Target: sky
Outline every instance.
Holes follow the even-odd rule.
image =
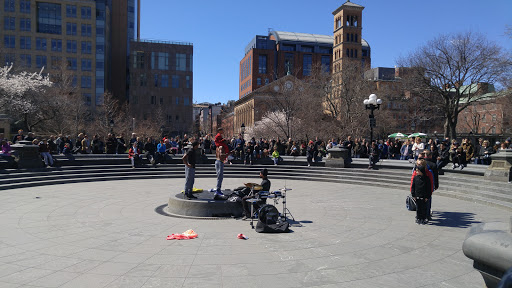
[[[180,1],[170,0],[141,0],[141,39],[189,42],[194,44],[193,91],[194,103],[207,102],[216,103],[239,99],[239,64],[244,55],[245,46],[257,35],[268,35],[268,28],[279,31],[332,35],[334,22],[332,12],[346,2],[330,0],[311,1],[301,0],[262,0],[256,1],[234,0],[219,0],[215,1],[197,0]],[[484,34],[488,40],[496,42],[505,49],[512,50],[512,36],[505,33],[507,27],[512,27],[512,0],[479,1],[475,0],[352,0],[351,2],[364,6],[362,24],[362,37],[370,44],[372,67],[394,67],[398,58],[406,55],[439,35],[470,31]]]

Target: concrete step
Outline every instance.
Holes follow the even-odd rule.
[[[486,196],[480,195],[471,195],[467,193],[462,192],[448,191],[440,190],[436,191],[436,195],[448,197],[471,202],[478,203],[503,209],[510,211],[512,211],[512,202],[507,201],[503,201],[496,199],[490,198]]]

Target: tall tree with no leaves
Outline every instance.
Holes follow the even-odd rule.
[[[445,117],[444,131],[445,137],[456,138],[456,127],[459,113],[478,100],[482,92],[476,89],[479,82],[493,84],[497,82],[504,73],[508,73],[511,68],[511,58],[500,46],[487,40],[483,35],[471,32],[448,35],[442,35],[430,41],[405,57],[398,60],[399,66],[409,68],[403,79],[406,89],[421,97],[425,105],[439,106]]]

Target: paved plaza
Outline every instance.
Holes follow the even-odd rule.
[[[292,234],[259,234],[251,229],[248,221],[231,219],[223,220],[199,220],[168,217],[157,213],[157,207],[167,204],[168,196],[182,190],[184,179],[134,180],[70,184],[0,191],[0,287],[245,287],[483,287],[484,283],[479,273],[472,268],[472,262],[463,255],[461,248],[468,229],[473,223],[495,221],[507,222],[510,216],[506,211],[478,204],[438,196],[433,199],[434,221],[429,225],[418,225],[414,223],[415,212],[405,210],[405,197],[408,191],[318,182],[272,180],[272,190],[286,186],[294,189],[288,193],[288,207],[297,221],[292,226]],[[192,240],[166,240],[166,235],[183,232],[188,229],[194,229],[200,236]],[[225,179],[224,188],[235,188],[245,182],[260,182],[256,177],[252,179]],[[208,189],[214,186],[215,179],[197,179],[195,187]],[[235,237],[241,232],[250,238],[242,241]]]

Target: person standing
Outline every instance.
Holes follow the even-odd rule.
[[[215,165],[217,180],[216,190],[214,195],[214,199],[218,198],[220,200],[225,197],[224,196],[223,192],[222,194],[221,188],[223,180],[224,162],[226,159],[227,155],[223,146],[217,146],[216,149],[216,158]]]
[[[185,183],[184,196],[190,199],[196,199],[197,197],[192,194],[193,184],[194,184],[196,159],[196,151],[199,146],[199,142],[195,140],[192,144],[192,148],[188,150],[186,154],[182,158],[182,160],[185,165]]]
[[[430,179],[426,176],[427,170],[426,164],[424,160],[418,160],[415,170],[415,174],[413,177],[411,185],[411,193],[416,201],[417,208],[416,223],[419,224],[428,224],[427,215],[427,202],[431,195],[431,183]]]

